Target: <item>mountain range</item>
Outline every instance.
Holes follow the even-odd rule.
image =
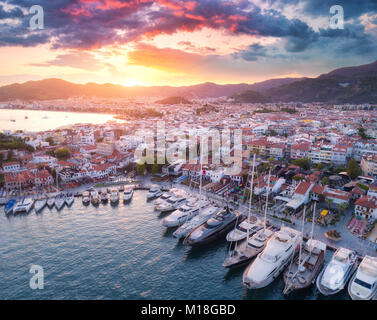
[[[339,104],[344,103],[377,103],[377,60],[373,63],[359,66],[340,68],[314,78],[288,78],[272,79],[252,84],[241,83],[237,84],[227,84],[221,85],[209,82],[197,85],[176,87],[168,86],[157,86],[145,87],[141,86],[129,87],[107,83],[103,84],[90,83],[84,84],[77,84],[59,79],[48,79],[37,81],[29,81],[21,84],[16,83],[0,87],[0,101],[6,101],[18,99],[29,101],[38,100],[64,99],[77,96],[112,98],[130,98],[138,96],[161,97],[175,97],[172,101],[179,100],[178,96],[187,99],[228,97],[232,98],[237,102],[255,103],[260,102],[319,102]]]

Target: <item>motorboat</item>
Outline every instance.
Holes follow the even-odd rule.
[[[21,200],[17,202],[13,210],[13,213],[27,213],[32,209],[34,202],[34,200],[30,197],[26,197]]]
[[[223,264],[223,267],[228,268],[234,268],[243,266],[247,264],[261,252],[262,252],[266,245],[268,240],[269,240],[277,229],[273,227],[269,227],[265,229],[262,226],[262,229],[258,231],[247,240],[247,239],[243,242],[235,247],[234,250],[230,251],[228,255]]]
[[[4,210],[5,214],[10,214],[12,213],[16,203],[16,200],[15,199],[11,199],[7,201],[4,206]]]
[[[176,210],[177,209],[178,209],[186,203],[186,197],[182,196],[174,196],[168,199],[164,202],[156,207],[156,211],[158,212],[158,216],[159,215]]]
[[[192,231],[198,227],[203,224],[209,219],[219,212],[220,208],[210,205],[212,206],[208,206],[197,215],[190,220],[181,225],[173,234],[174,237],[179,239],[184,238]]]
[[[84,191],[82,194],[82,201],[83,205],[89,205],[90,203],[90,193],[88,191]]]
[[[377,257],[365,256],[361,262],[357,270],[352,277],[348,286],[348,290],[350,297],[354,300],[371,300],[377,298]]]
[[[92,204],[92,205],[97,206],[98,206],[100,202],[100,198],[99,194],[97,190],[94,190],[90,192],[90,200]]]
[[[64,207],[65,203],[65,196],[62,194],[58,195],[55,199],[55,205],[58,211],[62,209]]]
[[[37,213],[41,211],[47,204],[47,199],[46,197],[42,197],[38,199],[35,202],[34,206],[35,210]]]
[[[6,192],[5,192],[1,194],[0,199],[0,205],[5,205],[7,201],[6,196]]]
[[[65,202],[69,208],[73,203],[74,201],[74,197],[72,193],[69,193],[66,195]]]
[[[153,200],[153,204],[155,205],[155,208],[159,205],[161,204],[174,195],[174,194],[169,191],[170,192],[166,192],[162,193],[162,195],[157,199]]]
[[[256,289],[265,287],[274,281],[290,262],[297,253],[302,236],[301,232],[283,225],[280,231],[275,232],[267,242],[266,246],[262,252],[258,254],[254,261],[247,267],[243,274],[243,283],[246,288],[251,289]]]
[[[105,190],[101,192],[101,197],[100,195],[101,199],[102,204],[103,203],[107,203],[108,201],[108,194],[106,190]]]
[[[316,284],[319,291],[324,295],[330,295],[335,294],[341,291],[346,285],[352,274],[357,268],[357,256],[355,251],[345,248],[339,247],[335,252],[332,258],[325,268],[321,272],[317,278]]]
[[[227,241],[231,242],[235,242],[243,240],[247,237],[247,233],[249,232],[249,236],[253,236],[256,232],[262,229],[263,229],[263,223],[261,220],[254,216],[250,216],[250,218],[243,221],[227,234],[226,239]]]
[[[179,208],[174,211],[169,215],[166,217],[161,221],[161,225],[165,227],[176,227],[180,226],[197,215],[198,215],[201,210],[208,206],[208,202],[206,201],[200,201],[196,199],[194,199],[194,200],[185,204],[184,204]]]
[[[285,295],[293,291],[306,288],[315,282],[315,280],[321,270],[324,263],[326,251],[326,244],[318,240],[313,239],[309,239],[304,246],[303,251],[301,257],[298,255],[290,265],[286,269],[283,274],[283,279],[285,284],[284,293]]]
[[[127,202],[131,200],[133,196],[133,188],[128,188],[124,190],[123,195],[122,197],[124,202]]]
[[[230,229],[234,227],[238,217],[241,213],[239,212],[235,213],[233,209],[226,207],[214,216],[207,220],[205,223],[198,227],[188,234],[183,243],[190,246],[201,245],[211,242],[220,238],[226,234]]]
[[[55,197],[49,197],[47,201],[47,206],[50,208],[48,209],[52,209],[54,207],[55,203]]]
[[[117,204],[119,201],[119,193],[117,189],[112,189],[110,195],[110,203],[113,205]]]
[[[162,192],[159,186],[152,186],[149,190],[146,196],[147,200],[151,200],[158,197],[162,195]]]

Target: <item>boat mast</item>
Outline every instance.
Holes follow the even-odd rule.
[[[303,243],[304,227],[306,211],[306,206],[305,204],[304,209],[302,223],[302,234],[300,242],[299,255],[299,266],[301,262],[302,248]]]
[[[199,195],[199,216],[201,213],[202,195],[202,177],[203,173],[202,164],[202,144],[200,141],[200,178]]]
[[[313,245],[312,243],[314,234],[314,226],[315,218],[316,206],[316,202],[314,202],[314,207],[313,212],[312,223],[311,236],[311,240],[310,253],[311,253]]]
[[[256,153],[255,155],[255,152],[253,156],[252,173],[250,189],[250,195],[249,200],[248,213],[247,220],[249,224],[250,222],[251,204],[253,192],[254,173],[255,165]],[[247,242],[249,241],[250,229],[251,228],[247,228]]]
[[[266,223],[267,209],[268,205],[269,191],[270,182],[271,172],[271,168],[269,171],[267,186],[266,205],[265,203],[264,223],[264,231],[266,228]]]

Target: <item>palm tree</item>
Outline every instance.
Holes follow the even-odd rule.
[[[327,202],[328,206],[328,210],[330,210],[330,207],[333,201],[331,198],[327,198],[325,201]]]
[[[348,208],[349,204],[345,202],[338,204],[337,207],[340,214],[343,214],[346,209]]]

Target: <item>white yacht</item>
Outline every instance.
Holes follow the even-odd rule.
[[[68,207],[72,205],[74,201],[74,197],[72,193],[69,193],[66,195],[65,202],[66,203]]]
[[[263,229],[263,223],[261,220],[254,216],[250,216],[249,221],[247,219],[243,221],[234,229],[229,232],[226,237],[226,240],[230,242],[234,242],[244,240],[247,236],[248,230],[249,232],[249,237],[253,236],[256,232],[262,229]]]
[[[170,192],[166,192],[162,193],[162,195],[157,199],[153,200],[153,204],[155,205],[155,208],[159,205],[161,204],[174,195],[174,194],[169,191]]]
[[[126,188],[123,193],[123,201],[126,202],[131,200],[133,196],[133,188]]]
[[[357,270],[352,277],[348,286],[348,290],[350,297],[354,300],[371,300],[377,298],[377,257],[365,256],[359,266]]]
[[[106,190],[103,190],[101,193],[101,202],[103,203],[107,203],[108,201],[108,194]]]
[[[57,210],[61,210],[64,207],[65,203],[65,196],[62,194],[58,195],[55,199],[55,205],[57,209]]]
[[[200,210],[202,210],[210,204],[206,201],[200,201],[196,199],[194,199],[190,202],[188,202],[180,207],[180,208],[174,211],[169,215],[166,217],[161,221],[161,225],[165,227],[175,227],[180,226],[197,215],[199,214]]]
[[[17,202],[15,199],[11,199],[7,201],[4,206],[4,211],[6,215],[7,213],[7,215],[12,213],[15,206]]]
[[[236,246],[234,250],[229,253],[223,264],[223,267],[228,268],[233,268],[243,266],[247,264],[264,249],[268,241],[272,236],[277,229],[274,227],[269,227],[265,229],[262,226],[262,229],[258,231],[247,240]]]
[[[287,266],[299,249],[299,245],[302,237],[302,233],[289,227],[283,226],[280,231],[277,232],[269,239],[265,248],[246,269],[243,275],[243,284],[249,289],[256,289],[265,287],[278,277],[282,270]]]
[[[7,201],[6,194],[6,192],[5,192],[1,194],[0,199],[0,205],[5,205]]]
[[[179,239],[185,237],[192,231],[209,220],[210,218],[214,216],[221,210],[219,207],[214,206],[210,205],[212,206],[208,206],[197,215],[190,220],[186,222],[177,229],[173,234],[174,237]]]
[[[110,197],[110,203],[114,205],[118,203],[119,201],[119,191],[115,188],[111,190]]]
[[[25,212],[27,213],[31,210],[34,203],[34,200],[30,197],[26,197],[28,198],[23,198],[23,199],[17,202],[13,210],[13,213],[21,213]]]
[[[97,190],[92,190],[90,193],[90,200],[92,204],[92,205],[97,206],[99,205],[100,201],[100,196]]]
[[[49,197],[47,201],[47,206],[51,209],[54,207],[55,203],[55,197]]]
[[[349,249],[339,247],[335,252],[332,258],[328,264],[321,272],[316,280],[316,284],[319,291],[324,295],[331,295],[337,293],[343,289],[346,285],[352,274],[357,267],[357,256],[355,252]]]
[[[47,204],[47,199],[46,197],[42,197],[38,199],[37,199],[34,205],[35,211],[38,212],[42,210]]]
[[[161,204],[156,207],[156,211],[158,211],[160,215],[161,214],[168,212],[173,211],[179,208],[185,204],[186,200],[187,199],[183,196],[173,196]]]
[[[149,200],[150,200],[158,197],[162,195],[162,192],[159,186],[152,186],[149,190],[146,196],[148,201]]]
[[[85,205],[89,205],[90,201],[90,195],[88,191],[84,191],[82,194],[82,203]]]

